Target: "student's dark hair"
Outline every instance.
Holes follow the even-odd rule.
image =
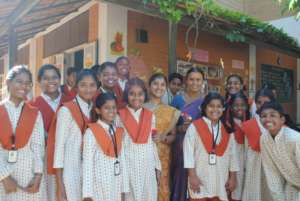
[[[258,90],[255,95],[255,102],[257,102],[259,97],[263,97],[261,96],[267,97],[271,100],[269,101],[275,101],[275,98],[273,93],[272,90],[265,88],[261,88],[263,89]]]
[[[202,103],[201,108],[201,116],[203,116],[207,117],[206,111],[205,111],[209,103],[213,100],[220,100],[220,101],[223,107],[224,105],[224,99],[219,93],[215,92],[209,92],[205,97]]]
[[[23,73],[26,73],[29,77],[30,82],[32,82],[32,74],[26,65],[19,65],[12,67],[8,72],[6,77],[6,81],[10,81],[14,80],[17,76]]]
[[[37,78],[39,82],[40,82],[42,78],[47,70],[51,70],[55,71],[57,75],[59,78],[60,80],[61,76],[59,69],[54,65],[52,64],[45,64],[41,66],[38,72],[38,74]]]
[[[115,64],[116,63],[110,62],[106,62],[102,63],[98,69],[97,74],[101,74],[106,68],[114,68],[117,72],[117,68]]]
[[[96,75],[99,70],[100,66],[99,64],[98,64],[96,64],[92,66],[91,69]]]
[[[116,98],[114,94],[110,92],[104,92],[106,93],[102,93],[98,95],[95,101],[95,107],[99,109],[108,101],[113,100],[116,102],[117,99]],[[94,122],[95,122],[101,117],[95,112],[97,111],[93,111],[92,120]]]
[[[204,72],[199,68],[197,67],[192,67],[187,71],[186,76],[186,80],[188,78],[190,74],[194,72],[199,73],[202,75],[203,81],[205,78]]]
[[[144,93],[145,97],[145,103],[148,99],[147,89],[145,84],[144,81],[139,78],[135,77],[136,78],[131,78],[126,84],[125,89],[123,95],[123,101],[127,103],[128,105],[128,100],[129,92],[133,86],[137,86],[141,87]]]
[[[86,77],[91,77],[97,84],[97,79],[95,75],[92,70],[88,69],[84,69],[82,70],[77,74],[76,81],[76,85],[77,87],[78,83]]]
[[[258,113],[261,117],[261,113],[265,110],[268,109],[272,109],[277,111],[279,114],[285,118],[285,125],[299,132],[300,132],[300,130],[293,121],[289,115],[285,113],[283,108],[281,104],[279,102],[275,101],[270,101],[272,102],[265,102],[259,110]]]
[[[183,80],[183,76],[181,74],[177,73],[171,73],[168,78],[168,82],[170,82],[175,79],[179,79],[181,82],[182,84]]]
[[[80,72],[82,70],[80,68],[74,67],[68,67],[67,70],[67,76],[69,76],[74,73],[76,73],[76,74]]]
[[[122,60],[123,60],[123,59],[128,61],[129,63],[129,61],[128,57],[124,56],[121,56],[117,58],[115,62],[115,64],[116,64]]]
[[[225,107],[225,111],[222,118],[224,123],[225,121],[226,123],[224,125],[227,131],[228,131],[231,133],[235,131],[234,126],[234,116],[233,105],[236,99],[240,98],[244,101],[246,106],[246,110],[245,119],[242,120],[245,121],[250,119],[250,107],[248,103],[248,99],[246,95],[241,91],[231,96]]]
[[[167,85],[167,79],[164,74],[160,73],[156,73],[154,74],[149,78],[148,85],[150,86],[152,82],[156,80],[157,79],[163,79]]]

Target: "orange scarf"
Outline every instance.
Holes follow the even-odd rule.
[[[255,118],[254,118],[247,121],[242,124],[242,129],[244,133],[247,138],[249,145],[253,151],[260,152],[260,140],[261,132],[258,124]]]
[[[55,174],[55,170],[53,167],[54,159],[55,139],[56,128],[57,120],[57,114],[56,114],[52,122],[48,133],[47,146],[47,166],[48,174]],[[76,102],[72,101],[62,104],[69,109],[76,123],[80,129],[82,135],[84,134],[86,127],[90,121],[85,115],[84,118],[84,123],[81,114],[80,109]]]
[[[102,126],[97,123],[92,123],[87,126],[90,128],[94,135],[99,146],[102,150],[104,154],[111,157],[115,157],[115,154],[114,145],[110,136],[104,129]],[[117,146],[118,154],[118,156],[120,152],[122,147],[122,137],[124,132],[123,128],[117,128],[115,133],[115,137]]]
[[[206,149],[207,153],[212,153],[213,149],[213,136],[209,129],[208,125],[205,122],[202,118],[193,122],[194,125],[201,140],[204,145],[205,149]],[[221,125],[221,140],[219,144],[216,144],[215,151],[214,153],[219,156],[222,156],[226,150],[229,142],[229,135],[222,124]]]
[[[118,111],[121,119],[124,124],[125,127],[134,143],[141,144],[146,144],[151,131],[152,121],[152,112],[144,108],[143,108],[141,113],[140,116],[140,120],[138,124],[129,110],[127,107],[126,107]]]
[[[32,134],[34,127],[38,114],[38,109],[29,105],[28,103],[24,103],[24,107],[17,126],[15,136],[15,143],[16,149],[20,149],[26,146]],[[9,116],[3,104],[0,107],[0,117],[1,121],[0,128],[0,144],[1,142],[3,148],[8,150],[12,149],[12,143],[11,138],[12,140],[13,131]]]

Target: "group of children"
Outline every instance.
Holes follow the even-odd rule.
[[[176,91],[170,89],[166,92],[167,81],[163,74],[153,74],[149,80],[149,87],[139,78],[129,78],[129,60],[125,57],[121,57],[115,63],[107,62],[90,70],[86,69],[80,71],[68,70],[68,85],[60,87],[61,76],[58,69],[51,64],[43,65],[39,70],[37,80],[42,92],[38,97],[28,101],[27,96],[33,85],[33,79],[29,70],[24,66],[15,66],[8,72],[6,80],[9,95],[0,105],[0,147],[0,201],[158,201],[169,201],[172,182],[169,174],[170,170],[171,145],[176,138],[182,138],[183,162],[182,166],[187,170],[187,195],[184,199],[195,201],[241,200],[246,201],[300,201],[300,134],[269,89],[261,89],[257,91],[254,102],[249,101],[242,89],[242,79],[237,75],[232,75],[227,78],[226,91],[226,99],[214,91],[206,94],[198,109],[193,111],[197,117],[192,119],[184,112],[170,106],[164,107],[163,96],[167,96],[167,104],[172,102],[166,93],[170,93],[176,98]],[[197,82],[197,76],[204,78],[200,69],[191,69],[187,74],[187,82],[195,77],[192,85]],[[250,114],[250,105],[255,105],[257,114]],[[182,81],[181,76],[173,76],[169,81]],[[186,128],[181,132],[183,124]],[[196,91],[201,89],[194,86]],[[184,201],[180,199],[172,201]]]

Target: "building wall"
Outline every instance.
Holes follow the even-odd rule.
[[[257,86],[258,90],[261,86],[260,77],[261,79],[261,72],[260,68],[262,64],[267,64],[281,67],[293,70],[294,72],[294,93],[296,97],[296,84],[297,76],[296,78],[297,72],[297,59],[296,57],[292,57],[285,54],[281,53],[262,47],[257,47],[256,50],[256,59],[257,63],[256,68]],[[296,119],[296,109],[295,111],[296,105],[296,98],[294,98],[294,101],[289,103],[285,103],[283,104],[285,111],[289,114],[290,114],[293,119]],[[277,62],[277,58],[280,57],[280,66]]]

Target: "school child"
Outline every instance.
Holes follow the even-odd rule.
[[[261,201],[270,200],[269,192],[266,186],[265,177],[262,171],[262,162],[260,148],[260,140],[261,136],[265,131],[265,130],[260,121],[259,115],[256,113],[255,117],[243,123],[242,126],[243,133],[245,134],[245,163],[244,168],[245,166],[244,184],[242,196],[242,201]],[[262,105],[266,102],[274,101],[275,99],[271,90],[265,89],[261,89],[256,92],[255,99],[256,104],[258,111]]]
[[[84,136],[83,153],[83,196],[84,200],[105,201],[122,201],[122,194],[129,192],[129,183],[127,171],[125,163],[125,157],[123,141],[124,129],[116,126],[114,123],[117,113],[116,99],[114,95],[110,93],[102,93],[97,97],[95,108],[97,115],[96,122],[88,125],[88,128]]]
[[[78,74],[76,82],[76,87],[78,94],[73,101],[65,103],[58,111],[56,124],[55,135],[49,135],[48,142],[50,156],[48,158],[48,165],[53,167],[55,171],[56,177],[58,196],[58,200],[78,201],[82,201],[82,160],[83,136],[91,117],[91,112],[93,105],[92,99],[95,95],[97,89],[96,78],[91,70],[85,69]]]
[[[151,137],[152,130],[155,129],[155,118],[151,111],[142,107],[147,98],[147,91],[144,82],[138,78],[133,78],[128,81],[124,94],[124,98],[128,105],[119,111],[120,118],[119,123],[125,130],[124,149],[126,150],[125,155],[126,163],[128,168],[130,192],[126,197],[126,201],[157,201],[158,188],[160,176],[161,166],[156,146]]]
[[[116,96],[117,100],[117,104],[118,108],[121,108],[125,106],[125,104],[122,99],[123,95],[123,91],[122,90],[118,84],[118,74],[117,69],[115,64],[111,62],[104,62],[100,67],[98,70],[97,77],[101,85],[97,92],[96,96],[100,94],[100,93],[109,92],[113,93]]]
[[[202,104],[202,118],[194,121],[189,127],[186,133],[183,146],[184,154],[184,166],[188,171],[188,190],[190,198],[190,201],[228,201],[227,193],[233,192],[236,186],[236,174],[239,170],[237,153],[236,152],[236,143],[233,135],[229,134],[226,130],[220,119],[223,113],[224,103],[223,97],[217,93],[209,93],[205,98]]]
[[[80,72],[80,69],[75,67],[69,67],[67,70],[66,84],[62,85],[60,89],[62,94],[64,94],[65,98],[66,101],[70,101],[74,99],[75,98],[77,93],[75,85],[76,81],[77,74]]]
[[[260,141],[263,169],[266,176],[267,185],[270,190],[272,199],[275,201],[300,201],[300,135],[299,131],[293,129],[293,123],[288,121],[281,105],[277,102],[267,102],[260,109],[260,115],[261,121],[267,132],[262,136]]]
[[[237,74],[232,74],[228,76],[226,80],[226,86],[225,91],[226,89],[225,100],[227,104],[227,102],[231,96],[235,94],[243,91],[243,80],[241,76]]]
[[[130,63],[128,57],[120,56],[122,57],[117,58],[116,62],[115,63],[117,68],[118,74],[118,84],[122,91],[122,93],[125,89],[126,83],[128,82],[130,75],[130,67],[131,69]]]
[[[0,120],[1,118],[0,131],[0,200],[7,201],[33,201],[31,200],[42,201],[47,200],[46,187],[43,173],[44,167],[45,138],[44,133],[44,129],[42,117],[38,109],[25,102],[28,93],[32,87],[32,77],[31,73],[26,66],[21,65],[11,68],[6,77],[6,82],[8,89],[8,97],[0,103]]]
[[[237,151],[240,170],[240,171],[237,172],[237,184],[236,188],[231,194],[230,200],[235,201],[241,200],[243,186],[244,170],[245,151],[244,144],[244,136],[243,132],[241,128],[243,122],[249,120],[250,116],[248,101],[247,97],[241,92],[239,92],[233,95],[232,95],[228,102],[228,106],[225,113],[227,113],[228,111],[229,116],[225,119],[227,130],[230,129],[234,134],[234,138],[237,144]]]
[[[31,105],[37,107],[41,113],[43,118],[44,127],[46,132],[45,135],[47,136],[49,132],[51,123],[52,123],[56,112],[61,105],[68,99],[66,96],[61,93],[59,89],[61,76],[58,68],[51,64],[45,64],[39,69],[38,74],[38,82],[42,92],[40,96],[36,97],[35,99],[31,101]],[[47,167],[45,164],[45,173],[47,193],[48,200],[52,201],[56,201],[55,183],[55,179],[54,175],[47,174]]]

